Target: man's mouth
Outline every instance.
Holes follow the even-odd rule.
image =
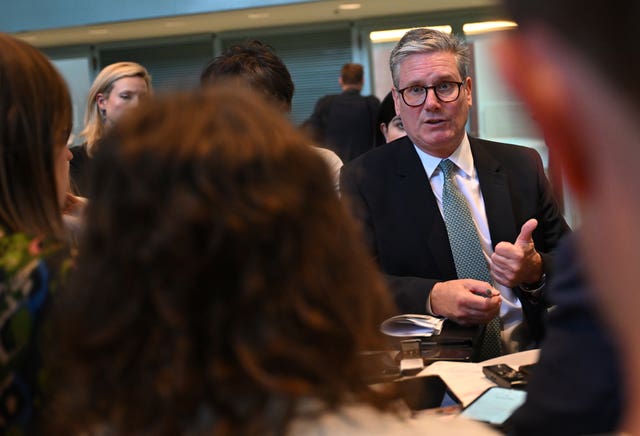
[[[442,119],[430,119],[425,122],[428,124],[435,125],[440,124],[446,122],[446,120]]]

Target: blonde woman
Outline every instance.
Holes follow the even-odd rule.
[[[73,155],[70,170],[72,185],[78,195],[86,196],[88,180],[90,169],[89,160],[93,155],[96,145],[109,127],[118,120],[124,111],[138,105],[139,101],[151,92],[151,77],[144,67],[134,62],[117,62],[102,69],[94,81],[89,91],[85,116],[85,126],[81,134],[85,141],[83,144],[71,148]]]

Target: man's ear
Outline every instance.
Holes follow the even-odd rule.
[[[400,94],[396,89],[395,86],[391,88],[394,104],[394,106],[396,114],[400,114],[401,104],[400,99],[402,98]]]
[[[472,97],[473,93],[472,88],[472,81],[471,77],[466,77],[464,80],[464,85],[467,89],[467,102],[470,108],[472,105]]]
[[[573,116],[572,105],[580,104],[571,94],[571,77],[575,72],[563,67],[558,61],[562,56],[561,50],[550,35],[537,35],[530,31],[528,35],[512,34],[497,42],[494,52],[503,75],[507,82],[525,103],[543,132],[548,147],[553,150],[560,159],[567,181],[578,196],[582,196],[589,187],[589,172],[588,153],[581,141],[579,121]]]

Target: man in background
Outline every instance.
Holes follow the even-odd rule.
[[[324,96],[317,102],[307,125],[318,142],[334,150],[345,163],[373,148],[376,128],[375,123],[380,103],[377,97],[373,96],[365,97],[361,95],[364,79],[362,65],[355,63],[348,63],[342,67],[339,82],[342,89],[342,94]]]

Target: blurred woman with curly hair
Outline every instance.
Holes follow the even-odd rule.
[[[58,301],[56,324],[61,338],[51,356],[60,388],[52,404],[52,434],[220,435],[321,434],[408,434],[424,427],[424,419],[410,420],[389,394],[375,391],[366,383],[361,352],[386,347],[378,331],[379,323],[393,312],[390,297],[352,219],[333,191],[329,170],[301,133],[256,94],[229,86],[194,95],[181,95],[143,103],[136,112],[108,133],[96,154],[86,232],[81,243],[77,275],[70,291]]]

